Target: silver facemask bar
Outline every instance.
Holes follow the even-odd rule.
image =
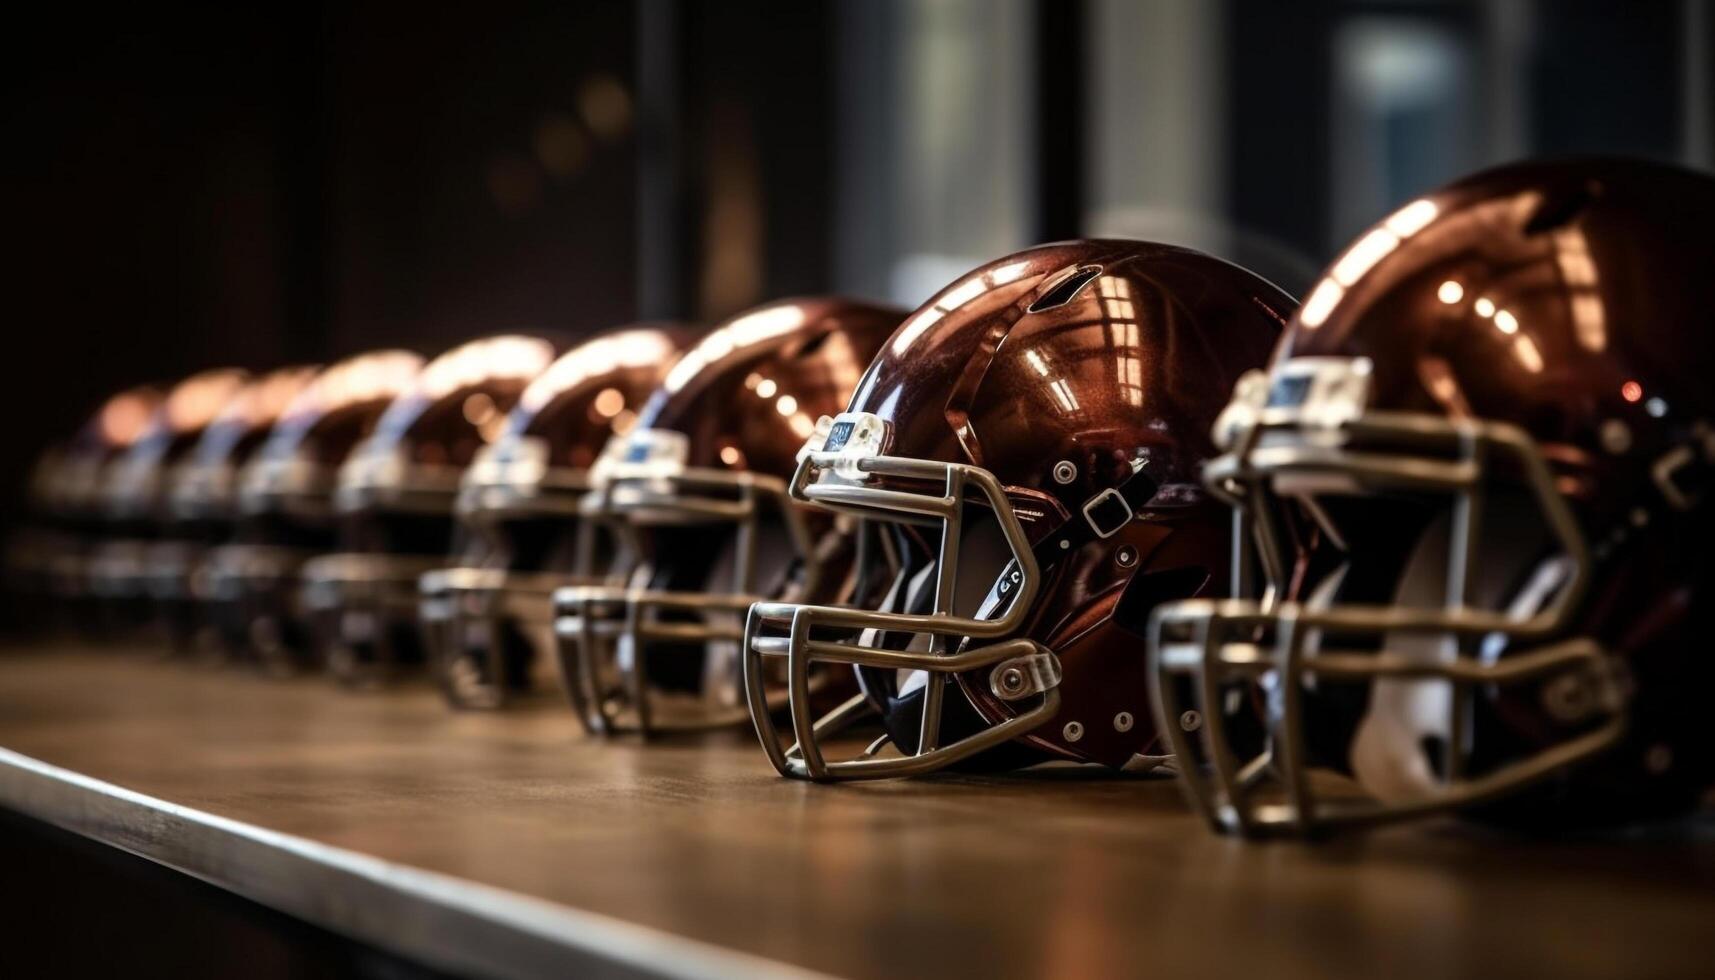
[[[372,436],[356,446],[340,467],[333,491],[333,505],[336,512],[346,514],[382,509],[407,513],[445,513],[451,510],[463,481],[464,467],[411,461],[405,445],[380,443]]]
[[[968,465],[880,455],[853,461],[835,452],[806,452],[788,489],[793,500],[867,518],[940,527],[933,612],[912,614],[779,602],[759,602],[749,610],[742,650],[750,714],[769,760],[782,775],[826,781],[918,775],[937,770],[1017,737],[1049,721],[1060,708],[1058,660],[1050,651],[1028,639],[997,640],[1018,630],[1040,586],[1040,572],[1029,541],[1000,482],[988,470]],[[878,756],[891,740],[884,735],[854,759],[828,762],[821,741],[874,710],[862,693],[820,718],[815,718],[809,681],[815,664],[839,664],[887,670],[925,671],[928,675],[916,752],[896,757]],[[996,619],[965,618],[954,614],[963,507],[973,489],[994,509],[1019,574],[1006,610]],[[940,744],[942,711],[947,685],[958,674],[987,668],[995,694],[1008,701],[1036,698],[1037,703],[1015,717],[947,745]],[[796,743],[783,748],[764,678],[764,657],[787,659],[789,709]],[[817,480],[838,462],[871,474],[939,484],[939,495]],[[920,653],[817,638],[817,630],[896,632],[928,636],[928,650]],[[950,646],[968,638],[972,645],[955,653]]]
[[[236,496],[239,515],[249,516],[278,513],[295,517],[319,520],[329,518],[333,512],[332,497],[337,481],[337,469],[295,455],[287,458],[261,458],[248,463],[240,473]]]
[[[194,591],[211,606],[211,616],[223,624],[223,629],[241,637],[236,654],[254,656],[271,674],[295,673],[302,665],[300,656],[287,649],[285,635],[289,624],[301,621],[304,613],[299,575],[302,566],[314,553],[303,548],[253,544],[231,544],[214,547],[195,573]]]
[[[329,652],[329,666],[338,678],[352,685],[383,680],[397,668],[388,627],[393,620],[418,619],[420,576],[434,569],[445,559],[369,552],[340,552],[311,559],[302,569],[304,604],[310,611]],[[374,436],[358,445],[341,466],[333,495],[333,510],[340,516],[390,514],[439,516],[451,512],[456,505],[463,471],[453,466],[411,463],[400,445],[378,450]],[[354,614],[370,616],[378,653],[374,662],[358,661],[344,637],[344,617]]]
[[[705,691],[693,710],[680,716],[657,711],[648,679],[649,644],[667,642],[703,646],[723,642],[738,644],[743,636],[737,620],[761,597],[756,565],[761,511],[769,506],[781,515],[796,554],[802,560],[806,593],[815,590],[822,572],[798,505],[789,502],[783,480],[763,474],[692,468],[674,474],[611,478],[587,495],[582,510],[586,517],[609,526],[621,540],[634,537],[637,525],[684,523],[731,523],[738,529],[731,592],[677,592],[616,586],[572,587],[554,592],[555,636],[564,686],[575,712],[592,734],[693,730],[742,724],[748,713],[743,703],[722,703],[713,691]],[[680,622],[665,617],[675,613],[692,614],[698,621]],[[730,692],[737,695],[741,679],[735,674]],[[634,579],[647,577],[648,566],[635,570]],[[730,615],[732,626],[718,621]]]
[[[557,573],[515,573],[493,568],[459,567],[430,571],[421,576],[419,615],[431,665],[450,703],[463,707],[490,708],[503,706],[511,693],[503,680],[506,667],[505,626],[513,623],[529,642],[549,636],[553,621],[552,593],[576,579]],[[472,668],[487,671],[482,680]],[[471,642],[473,634],[481,636],[480,642]]]
[[[348,684],[363,684],[387,679],[397,667],[398,659],[391,647],[390,623],[414,621],[418,610],[418,581],[425,572],[432,571],[438,559],[425,556],[382,555],[362,552],[325,554],[306,561],[301,572],[302,601],[318,639],[328,653],[330,671]],[[369,616],[377,651],[374,661],[358,661],[346,638],[344,618],[349,615]]]
[[[503,639],[507,623],[515,623],[528,642],[552,638],[554,590],[567,586],[595,584],[587,572],[592,542],[586,528],[578,528],[573,570],[566,572],[517,572],[482,564],[447,567],[421,575],[419,615],[430,663],[450,703],[463,707],[494,708],[504,705],[511,693],[504,682],[505,654]],[[456,509],[459,519],[483,535],[499,520],[577,515],[581,498],[591,488],[584,470],[549,470],[540,482],[524,487],[505,481],[470,483],[461,488]]]
[[[503,469],[491,479],[473,479],[468,469],[459,487],[454,508],[457,517],[474,525],[481,525],[503,520],[536,517],[579,516],[586,495],[593,489],[589,470],[572,467],[552,467],[538,471],[534,479],[507,479]]]
[[[1292,409],[1270,408],[1237,432],[1230,451],[1209,462],[1203,478],[1211,491],[1235,508],[1234,595],[1245,595],[1253,541],[1266,584],[1260,600],[1192,600],[1162,605],[1150,620],[1150,678],[1158,716],[1176,754],[1189,801],[1219,830],[1250,835],[1312,832],[1328,826],[1382,821],[1461,807],[1511,792],[1602,751],[1619,739],[1625,724],[1624,681],[1605,652],[1589,637],[1560,638],[1588,585],[1591,563],[1583,536],[1534,440],[1515,426],[1409,413],[1367,412],[1335,426],[1310,422]],[[1351,604],[1313,607],[1279,600],[1290,573],[1274,478],[1283,476],[1336,477],[1366,492],[1383,489],[1446,493],[1453,499],[1444,606],[1420,608]],[[1452,694],[1438,790],[1407,802],[1321,798],[1312,786],[1306,735],[1304,690],[1319,677],[1331,681],[1444,680]],[[1529,489],[1566,563],[1568,576],[1547,605],[1526,619],[1466,605],[1477,553],[1486,475],[1496,459],[1507,459]],[[1481,691],[1548,680],[1545,691],[1558,690],[1578,720],[1601,718],[1588,731],[1529,757],[1478,775],[1466,775],[1467,736],[1473,699]],[[1279,698],[1267,713],[1267,744],[1259,756],[1241,761],[1234,753],[1222,699],[1235,695],[1249,703],[1264,687]],[[1393,636],[1401,633],[1437,636],[1456,656],[1435,663],[1394,650],[1342,650],[1327,637],[1356,634]],[[1485,662],[1466,653],[1461,641],[1495,634],[1529,649]],[[1283,803],[1255,799],[1271,778],[1285,794]],[[1379,445],[1426,449],[1377,452],[1347,447]]]

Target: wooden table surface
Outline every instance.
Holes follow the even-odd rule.
[[[626,923],[705,944],[806,969],[851,977],[1175,975],[1585,977],[1715,975],[1715,820],[1708,817],[1630,835],[1547,842],[1505,837],[1449,822],[1401,827],[1331,842],[1250,844],[1211,836],[1188,814],[1170,781],[1063,773],[820,786],[775,777],[748,732],[656,743],[586,740],[567,711],[552,702],[498,714],[452,713],[428,686],[378,693],[345,692],[316,677],[285,682],[116,651],[0,650],[0,746],[24,756],[220,818],[499,889]],[[250,854],[191,870],[238,891],[267,870]],[[373,910],[354,928],[412,952],[412,930]],[[361,918],[335,896],[312,895],[298,906],[336,929]],[[481,949],[452,965],[486,970]],[[493,972],[533,972],[496,956]],[[300,886],[275,881],[264,897]]]

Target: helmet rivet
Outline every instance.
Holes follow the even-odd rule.
[[[1073,482],[1077,475],[1077,470],[1075,465],[1069,461],[1063,460],[1055,464],[1053,471],[1053,476],[1057,483],[1064,485]]]
[[[1647,751],[1644,762],[1647,769],[1651,774],[1659,775],[1666,772],[1671,766],[1673,762],[1673,752],[1667,744],[1656,744]]]
[[[1609,419],[1602,423],[1598,433],[1600,442],[1604,450],[1611,454],[1617,455],[1627,452],[1631,447],[1632,439],[1629,427],[1623,422],[1617,419]]]
[[[1076,721],[1067,722],[1063,729],[1063,736],[1067,742],[1077,742],[1084,736],[1084,729],[1082,724]]]
[[[1127,732],[1131,730],[1134,724],[1134,720],[1133,715],[1129,712],[1122,711],[1115,715],[1113,721],[1113,726],[1116,731],[1121,732]]]
[[[1016,692],[1023,689],[1025,679],[1022,671],[1015,667],[1006,669],[1001,676],[1001,685],[1006,692]]]
[[[1202,722],[1201,714],[1195,710],[1187,710],[1181,714],[1179,721],[1182,729],[1188,732],[1194,732],[1200,729]]]
[[[1544,687],[1542,694],[1544,706],[1550,715],[1562,723],[1574,723],[1588,716],[1592,709],[1589,691],[1582,677],[1575,675],[1565,675],[1553,681]]]
[[[1115,552],[1115,560],[1118,565],[1123,568],[1129,568],[1134,566],[1138,559],[1136,549],[1129,545],[1123,545]]]

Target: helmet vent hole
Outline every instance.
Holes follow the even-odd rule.
[[[1063,278],[1044,293],[1026,310],[1033,314],[1066,305],[1092,280],[1101,272],[1101,266],[1083,266]]]
[[[829,338],[833,335],[833,331],[829,330],[816,335],[806,340],[795,353],[794,357],[803,357],[813,354],[826,344]]]
[[[1596,195],[1590,186],[1581,186],[1550,195],[1539,205],[1523,228],[1525,235],[1534,236],[1555,230],[1571,222],[1595,200]]]

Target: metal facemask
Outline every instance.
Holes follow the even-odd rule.
[[[553,662],[553,592],[559,587],[599,583],[588,571],[596,565],[597,543],[588,523],[580,520],[579,504],[592,487],[586,470],[547,466],[548,443],[539,437],[514,437],[483,449],[464,476],[454,513],[470,539],[461,563],[422,575],[420,617],[433,668],[450,702],[458,707],[497,708],[517,693],[537,687],[539,666]]]
[[[462,471],[455,466],[414,464],[400,440],[378,435],[360,442],[341,466],[332,502],[342,527],[342,550],[309,559],[301,569],[303,600],[333,674],[348,685],[365,686],[390,681],[401,668],[423,658],[423,637],[417,621],[421,577],[444,564],[450,541],[458,535],[451,514]]]
[[[198,592],[207,600],[227,655],[256,659],[271,672],[285,674],[306,667],[310,654],[300,587],[300,570],[306,560],[333,547],[331,500],[333,470],[298,451],[271,454],[266,447],[238,473],[236,493],[238,528],[234,541],[215,547],[197,572]]]
[[[574,709],[592,733],[685,731],[740,724],[747,716],[738,660],[744,613],[752,603],[789,590],[814,591],[826,569],[797,504],[789,500],[783,480],[763,473],[687,467],[687,437],[673,430],[643,429],[612,439],[592,472],[592,489],[581,505],[584,518],[609,530],[633,565],[617,568],[625,584],[567,587],[554,592],[555,632],[563,682]]]
[[[926,774],[999,747],[1049,721],[1059,710],[1060,661],[1051,650],[1028,638],[1001,639],[1019,632],[1042,584],[1038,548],[1068,553],[1092,538],[1109,536],[1124,527],[1152,490],[1148,478],[1134,477],[1121,489],[1103,490],[1045,540],[1033,545],[1018,519],[1012,499],[995,474],[979,466],[888,455],[889,431],[887,421],[859,412],[823,420],[802,451],[789,491],[792,499],[878,524],[917,526],[933,545],[933,563],[921,569],[903,568],[880,610],[763,601],[751,608],[745,630],[745,668],[751,715],[767,756],[782,775],[821,780],[878,778]],[[877,708],[868,689],[818,719],[808,683],[815,671],[845,664],[876,677],[904,675],[923,691],[915,746],[884,735],[851,759],[828,761],[823,742]],[[946,740],[948,717],[955,708],[968,717],[976,709],[947,703],[947,689],[960,674],[982,676],[997,699],[1021,705],[1017,715]],[[794,744],[786,745],[773,721],[764,667],[784,659]],[[975,514],[991,515],[1000,547],[971,549]],[[961,556],[985,556],[966,583],[961,587]],[[920,591],[915,600],[904,597],[914,586]],[[881,755],[893,743],[900,755]],[[972,584],[982,598],[971,602]]]
[[[1328,826],[1385,820],[1470,805],[1519,789],[1603,750],[1619,738],[1625,723],[1626,684],[1614,661],[1589,637],[1564,635],[1590,577],[1590,558],[1580,530],[1533,438],[1512,425],[1428,414],[1368,410],[1371,363],[1365,358],[1298,357],[1243,378],[1214,432],[1223,453],[1205,467],[1206,486],[1235,509],[1234,584],[1232,601],[1188,600],[1161,606],[1151,619],[1150,646],[1152,691],[1191,802],[1218,830],[1247,834],[1308,833]],[[1551,721],[1563,737],[1517,752],[1478,747],[1472,733],[1484,719],[1494,731],[1494,702],[1503,697]]]

